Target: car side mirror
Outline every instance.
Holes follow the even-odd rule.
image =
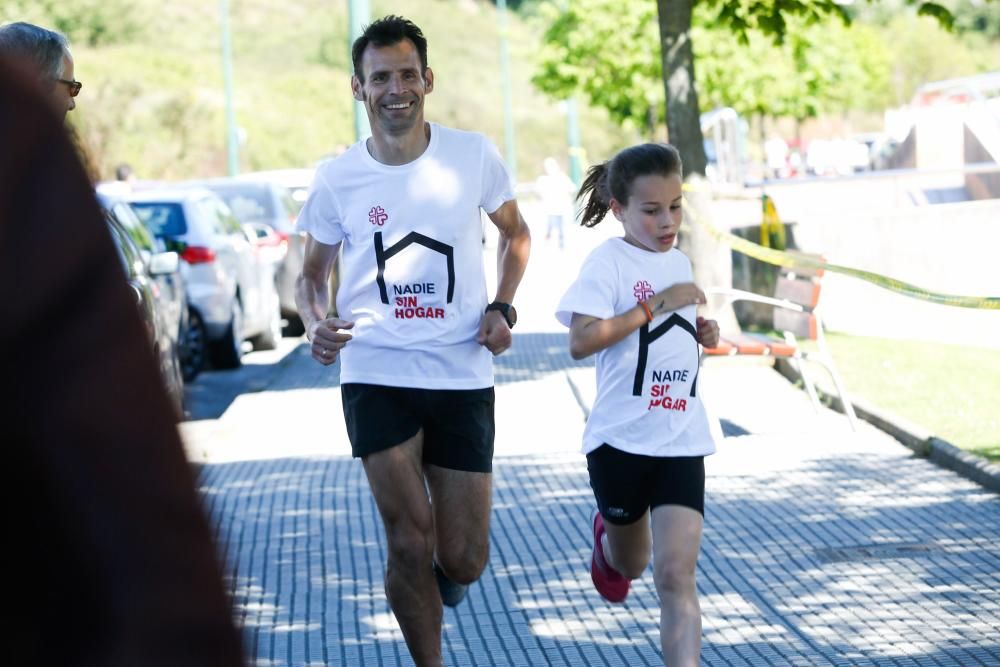
[[[155,276],[176,273],[179,269],[179,255],[175,252],[162,252],[153,254],[149,262],[149,274]]]

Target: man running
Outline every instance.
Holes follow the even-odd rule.
[[[433,90],[434,76],[427,64],[427,42],[418,26],[399,16],[387,16],[369,25],[353,45],[353,94],[365,107],[373,135],[319,168],[298,224],[307,233],[306,252],[296,295],[314,359],[328,366],[341,357],[341,387],[345,419],[354,457],[361,457],[387,536],[386,594],[416,665],[442,665],[441,643],[442,605],[456,606],[487,563],[494,432],[494,399],[492,357],[509,349],[517,316],[512,303],[530,254],[530,233],[518,209],[508,174],[494,146],[480,134],[447,128],[424,120],[424,97]],[[488,302],[483,260],[481,210],[499,228],[497,291]],[[340,271],[335,317],[329,317],[329,279],[339,253]]]

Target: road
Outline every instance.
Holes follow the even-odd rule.
[[[752,665],[1000,665],[1000,498],[924,460],[866,423],[853,433],[841,415],[812,407],[804,395],[766,365],[721,358],[707,361],[698,385],[720,427],[719,452],[708,459],[706,522],[698,580],[704,623],[703,664],[713,667]],[[385,537],[360,464],[350,458],[341,412],[337,368],[326,369],[311,361],[301,340],[285,340],[278,351],[249,354],[242,370],[205,374],[188,389],[192,419],[181,426],[190,457],[201,465],[200,487],[222,550],[238,619],[257,666],[412,665],[382,592]],[[588,574],[592,497],[578,443],[594,391],[592,361],[574,362],[567,354],[565,334],[551,316],[556,300],[595,238],[573,229],[564,252],[536,237],[534,260],[518,297],[520,316],[513,350],[497,359],[497,451],[489,566],[462,606],[445,612],[444,650],[448,665],[659,665],[658,605],[649,572],[636,583],[625,605],[609,606],[592,589]]]

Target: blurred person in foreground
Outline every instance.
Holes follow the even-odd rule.
[[[18,60],[25,67],[37,73],[38,79],[49,100],[62,117],[76,107],[75,99],[82,89],[82,84],[74,78],[74,63],[67,38],[59,32],[40,27],[29,23],[16,22],[0,26],[0,58]]]
[[[434,76],[427,64],[427,42],[419,27],[399,16],[387,16],[369,25],[353,45],[353,94],[365,107],[373,135],[319,167],[298,224],[308,235],[303,271],[297,285],[296,300],[316,361],[328,366],[342,355],[341,386],[345,421],[354,456],[361,459],[387,535],[386,595],[417,666],[441,665],[442,604],[455,607],[487,565],[494,437],[494,382],[492,358],[510,348],[517,315],[512,302],[529,258],[530,234],[517,206],[510,178],[496,148],[481,134],[456,130],[424,121],[424,99],[433,90]],[[498,280],[493,302],[488,301],[482,246],[482,211],[500,231],[497,247]],[[329,275],[339,255],[341,278],[335,302],[338,317],[329,318]]]
[[[13,558],[5,600],[14,612],[7,623],[4,665],[145,666],[242,666],[242,649],[207,520],[196,493],[193,472],[185,458],[172,411],[110,237],[87,177],[51,104],[30,67],[16,67],[6,58],[0,58],[0,277],[0,298],[6,307],[0,333],[0,390],[6,398],[0,405],[8,469],[20,484],[8,501],[8,551]]]

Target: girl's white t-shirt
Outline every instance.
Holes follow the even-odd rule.
[[[597,353],[597,395],[585,428],[582,451],[587,454],[605,443],[625,452],[658,457],[707,455],[715,452],[715,444],[698,390],[699,348],[696,338],[696,306],[660,315],[619,342]],[[607,319],[621,314],[673,284],[693,281],[690,261],[680,250],[674,249],[664,253],[653,252],[631,245],[622,238],[612,238],[595,248],[582,265],[579,275],[558,304],[556,318],[568,328],[574,313]]]
[[[483,135],[432,125],[428,148],[418,159],[401,166],[383,165],[370,156],[363,139],[338,158],[320,166],[296,225],[324,245],[341,243],[340,281],[336,297],[339,318],[355,322],[353,337],[341,351],[341,381],[430,389],[476,389],[494,386],[492,354],[475,340],[488,301],[483,262],[481,209],[491,214],[514,197],[511,181],[497,150]]]

